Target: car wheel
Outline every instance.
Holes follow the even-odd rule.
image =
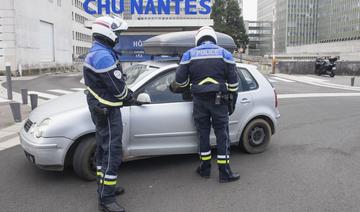
[[[81,178],[85,180],[91,181],[96,179],[96,168],[95,157],[96,143],[95,136],[90,136],[92,137],[87,137],[80,141],[79,145],[78,146],[75,151],[73,159],[73,168],[76,174]]]
[[[239,144],[241,150],[242,150],[247,153],[252,154],[256,154],[264,152],[266,149],[271,140],[271,127],[267,121],[263,119],[255,119],[248,124],[244,130]]]

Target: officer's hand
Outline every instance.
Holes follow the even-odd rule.
[[[124,102],[124,106],[130,106],[134,104],[135,103],[134,94],[133,96],[133,91],[129,89],[128,88],[128,93],[126,97],[123,102]]]

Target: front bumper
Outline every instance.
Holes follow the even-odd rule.
[[[23,128],[20,132],[20,141],[21,145],[25,152],[25,156],[26,156],[28,160],[37,166],[42,169],[51,170],[63,170],[64,166],[65,159],[67,151],[73,142],[72,140],[64,137],[48,138],[34,138],[32,134],[25,132]]]

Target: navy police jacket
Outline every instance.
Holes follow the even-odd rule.
[[[175,83],[180,87],[186,87],[190,85],[191,91],[195,96],[205,94],[221,92],[223,93],[232,92],[237,92],[239,84],[238,76],[236,70],[236,64],[231,53],[223,48],[216,45],[210,41],[206,41],[199,46],[191,49],[184,54],[176,73]]]
[[[83,71],[85,83],[87,87],[88,93],[88,99],[91,102],[99,103],[104,106],[109,107],[119,107],[123,106],[123,102],[128,95],[128,90],[125,83],[124,76],[121,66],[117,62],[117,57],[113,49],[96,41],[95,41],[92,47],[86,57]]]

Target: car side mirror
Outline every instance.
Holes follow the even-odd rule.
[[[151,103],[151,99],[149,95],[150,94],[144,93],[140,93],[137,97],[136,102],[138,105],[149,104]]]

